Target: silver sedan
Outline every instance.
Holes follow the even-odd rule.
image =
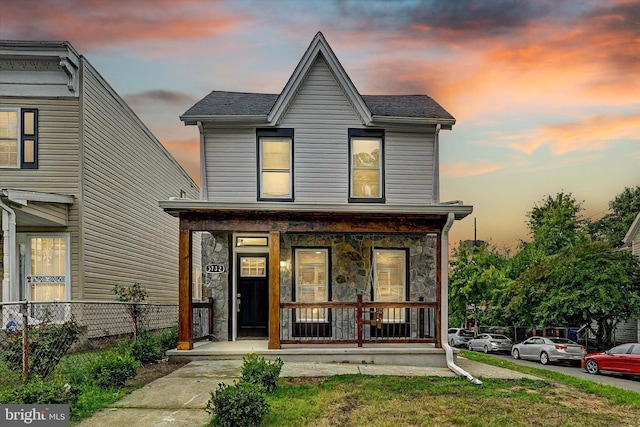
[[[534,336],[520,343],[513,345],[511,353],[514,359],[523,359],[538,360],[544,365],[553,362],[569,362],[576,365],[580,364],[584,355],[586,354],[585,348],[579,344],[571,340],[565,338],[543,337]]]
[[[475,350],[484,351],[484,353],[495,352],[504,352],[508,353],[511,351],[512,341],[506,336],[499,334],[482,334],[468,341],[468,346],[469,350]]]

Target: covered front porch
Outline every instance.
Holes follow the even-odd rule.
[[[287,210],[283,205],[240,207],[201,201],[176,200],[160,203],[165,211],[180,218],[179,342],[171,357],[202,358],[245,354],[253,350],[235,330],[240,323],[240,306],[246,310],[245,298],[240,302],[238,279],[242,274],[241,257],[235,253],[238,236],[255,235],[265,236],[264,252],[267,293],[257,300],[266,317],[264,340],[255,341],[259,351],[270,357],[300,357],[306,360],[323,360],[379,363],[388,358],[403,359],[402,363],[413,364],[445,365],[442,337],[446,332],[446,302],[443,309],[443,292],[446,298],[446,275],[443,284],[442,272],[447,270],[447,232],[454,220],[467,216],[469,207],[443,204],[429,207],[401,207],[392,213],[360,211],[340,211],[340,207],[316,206]],[[215,286],[218,293],[216,310],[223,313],[225,328],[214,342],[195,343],[193,335],[193,315],[194,233],[204,233],[215,237],[216,244],[226,255],[212,265],[212,269],[224,272],[223,280]],[[295,294],[300,291],[296,251],[312,251],[316,248],[326,251],[329,265],[326,269],[327,298],[307,302]],[[379,288],[373,289],[373,281],[381,279],[373,267],[376,251],[392,253],[404,259],[402,268],[403,288],[393,294],[395,299],[383,298]],[[432,355],[440,360],[426,362]],[[210,250],[202,245],[202,254]]]

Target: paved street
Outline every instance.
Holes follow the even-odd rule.
[[[579,367],[575,367],[564,364],[557,364],[543,365],[539,362],[526,360],[514,360],[510,355],[496,354],[492,354],[492,356],[512,361],[521,365],[547,369],[573,376],[577,378],[585,379],[595,381],[604,384],[610,385],[629,390],[635,391],[640,393],[640,379],[616,374],[609,374],[591,375],[587,373]]]

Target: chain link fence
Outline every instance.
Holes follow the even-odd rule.
[[[153,333],[159,333],[176,327],[178,318],[178,305],[119,302],[38,302],[20,301],[22,302],[0,303],[0,317],[2,321],[0,332],[0,368],[15,372],[21,370],[25,375],[36,374],[43,378],[49,375],[67,353],[76,360],[99,357],[100,349],[108,348],[123,342],[127,344],[142,330]]]

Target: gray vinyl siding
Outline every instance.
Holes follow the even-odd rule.
[[[243,129],[209,129],[204,127],[205,141],[206,173],[208,184],[208,200],[240,203],[247,202],[255,202],[257,198],[257,153],[255,128]]]
[[[294,129],[294,186],[295,204],[348,204],[349,188],[348,128],[363,128],[362,123],[323,58],[319,56],[307,76],[278,126]],[[435,136],[432,132],[409,132],[385,129],[385,179],[386,205],[375,204],[374,210],[393,209],[393,205],[424,205],[433,203],[434,182]],[[255,128],[235,129],[214,129],[205,125],[204,131],[208,200],[235,203],[256,202],[257,185]],[[365,207],[360,203],[358,209]]]
[[[0,97],[0,108],[38,108],[38,169],[0,169],[0,187],[4,189],[12,189],[73,195],[77,201],[69,207],[67,228],[54,230],[63,233],[70,233],[72,298],[77,297],[79,291],[76,285],[79,280],[79,214],[77,200],[79,193],[79,102],[77,98]],[[53,230],[21,230],[17,231],[51,232]]]
[[[83,300],[114,299],[113,289],[115,285],[129,286],[136,282],[143,284],[149,292],[149,301],[177,303],[178,285],[178,219],[164,213],[157,201],[179,196],[180,190],[185,190],[189,198],[198,198],[197,189],[189,177],[122,100],[107,84],[92,67],[84,63],[83,93],[84,113],[84,163],[83,186],[84,279]]]

